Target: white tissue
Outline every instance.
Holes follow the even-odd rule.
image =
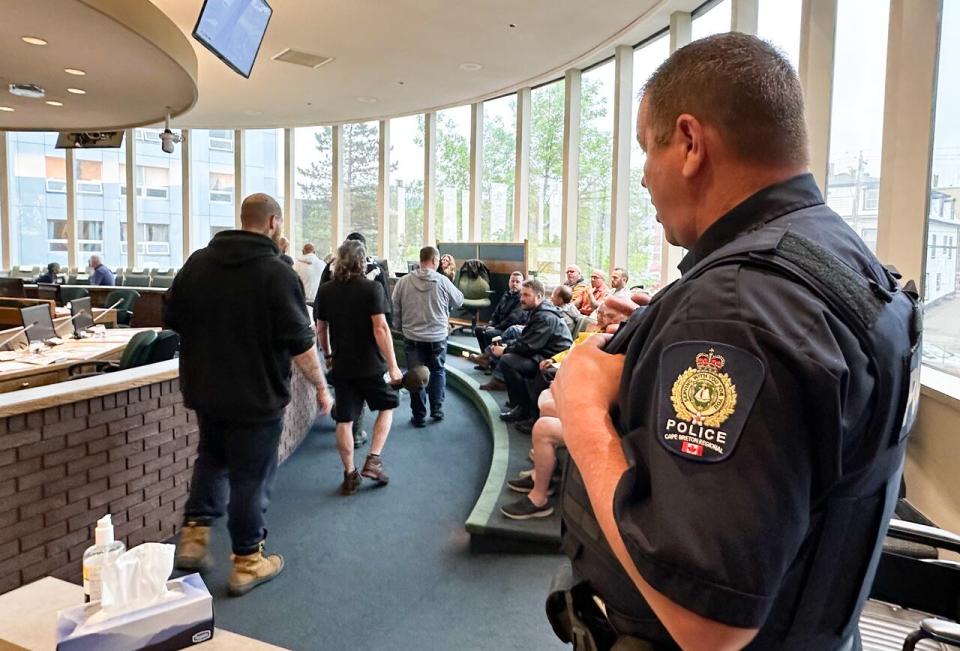
[[[175,546],[170,544],[144,543],[120,555],[115,562],[104,565],[102,572],[102,591],[100,616],[107,618],[147,606],[165,599],[167,591],[166,583],[173,569]]]

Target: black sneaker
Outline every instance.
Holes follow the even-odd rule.
[[[526,495],[516,502],[500,507],[501,513],[508,518],[516,520],[522,520],[547,517],[553,514],[554,508],[548,500],[543,506],[536,506]]]
[[[367,434],[364,430],[359,432],[354,432],[353,436],[354,440],[354,449],[357,449],[361,447],[367,442],[368,438]]]
[[[431,410],[430,417],[436,421],[440,421],[444,419],[444,413],[442,408],[438,407]]]
[[[526,475],[523,473],[515,479],[511,479],[507,481],[508,487],[512,490],[519,493],[528,493],[532,491],[534,487],[534,479],[533,474]],[[547,492],[548,497],[554,495],[555,484],[552,480]]]
[[[412,417],[410,421],[411,425],[417,428],[422,428],[426,427],[426,422],[424,418]]]
[[[352,495],[358,491],[362,481],[361,476],[358,470],[355,469],[351,472],[344,471],[344,479],[340,490],[342,495]]]

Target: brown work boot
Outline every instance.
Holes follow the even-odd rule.
[[[495,378],[491,378],[488,382],[480,386],[479,388],[484,390],[491,391],[502,391],[506,390],[506,385],[501,381]]]
[[[384,473],[382,458],[378,455],[369,454],[366,458],[366,461],[360,474],[364,477],[375,480],[381,486],[386,485],[389,481],[389,477]]]
[[[203,526],[193,522],[188,522],[181,528],[179,543],[176,550],[175,565],[177,569],[188,571],[204,571],[212,567],[212,560],[208,550],[211,531],[211,526]]]
[[[469,354],[467,357],[468,361],[472,362],[474,364],[486,367],[488,366],[491,360],[486,354]]]
[[[340,490],[342,495],[352,495],[358,491],[362,481],[360,473],[355,469],[350,472],[344,471],[344,479]]]
[[[232,596],[241,596],[259,585],[269,581],[281,573],[284,568],[284,558],[278,554],[264,555],[264,542],[261,541],[258,549],[254,553],[246,555],[232,555],[233,567],[228,580],[228,593]]]

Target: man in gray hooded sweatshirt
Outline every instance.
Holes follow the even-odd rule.
[[[432,246],[421,248],[419,269],[402,277],[397,283],[393,295],[394,324],[402,330],[408,369],[421,364],[429,369],[430,377],[426,389],[411,391],[412,424],[417,427],[424,427],[426,423],[426,399],[429,399],[431,418],[439,422],[443,417],[442,407],[445,389],[445,361],[450,309],[462,305],[463,295],[448,278],[436,271],[439,260],[439,251]]]

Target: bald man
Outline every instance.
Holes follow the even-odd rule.
[[[315,387],[321,413],[328,413],[332,404],[316,349],[316,339],[306,308],[303,287],[292,268],[280,260],[278,241],[283,220],[279,204],[267,194],[253,194],[243,201],[240,218],[242,229],[221,232],[188,259],[165,295],[164,324],[181,335],[180,384],[186,406],[196,411],[200,434],[196,461],[175,563],[182,570],[203,571],[211,564],[208,549],[212,523],[226,512],[234,557],[228,592],[238,596],[280,574],[285,563],[279,554],[263,554],[266,532],[264,517],[275,472],[285,406],[290,402],[291,360]]]
[[[289,265],[294,267],[294,261],[292,257],[288,254],[290,244],[288,239],[285,237],[280,237],[277,242],[280,250],[280,259]]]
[[[114,273],[107,267],[102,262],[101,258],[97,255],[92,255],[88,262],[89,270],[90,268],[89,285],[113,286],[116,284]]]

